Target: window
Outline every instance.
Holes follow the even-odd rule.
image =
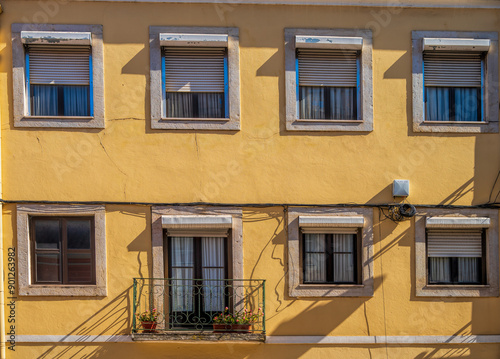
[[[162,307],[168,303],[168,328],[174,330],[181,328],[200,328],[208,325],[211,330],[212,317],[224,311],[226,305],[237,311],[249,294],[243,289],[246,285],[243,276],[242,219],[242,209],[218,207],[153,207],[152,216],[153,246],[153,278],[169,278],[158,285],[169,285],[168,296],[160,293],[153,299],[158,307]],[[239,289],[232,292],[232,287]]]
[[[485,265],[484,247],[485,229],[474,229],[468,230],[460,229],[456,230],[450,229],[427,229],[428,279],[428,284],[485,284],[483,264]]]
[[[214,237],[168,236],[169,272],[171,294],[171,300],[170,323],[190,326],[181,319],[194,314],[197,318],[205,318],[205,323],[211,324],[211,318],[218,313],[224,312],[224,308],[229,305],[229,297],[225,292],[226,282],[228,278],[227,263],[227,236]]]
[[[481,296],[498,296],[498,214],[496,210],[475,210],[455,212],[450,210],[435,210],[419,213],[416,217],[416,266],[417,296],[464,296],[468,297]]]
[[[95,284],[95,268],[93,228],[94,224],[93,217],[63,217],[59,218],[49,217],[32,217],[30,227],[31,233],[33,260],[32,266],[33,270],[32,276],[34,284]]]
[[[497,33],[470,33],[426,32],[414,31],[413,36],[413,102],[414,130],[426,132],[498,132],[498,89],[496,85],[498,78],[497,51],[498,37]]]
[[[29,102],[29,108],[28,112],[30,116],[87,117],[92,115],[90,103],[92,95],[90,85],[91,51],[90,47],[70,46],[59,46],[33,45],[26,47],[26,62],[27,66],[26,75],[28,85],[27,89]]]
[[[290,208],[288,216],[288,246],[289,296],[294,297],[358,296],[373,296],[373,267],[371,258],[373,257],[372,216],[372,209],[360,209],[324,208],[318,209]]]
[[[358,78],[358,53],[354,51],[297,49],[297,61],[299,81],[298,86],[298,97],[299,119],[326,120],[357,120],[358,105],[357,100],[359,87]]]
[[[64,206],[18,205],[17,209],[19,261],[19,295],[90,296],[106,296],[106,267],[104,207],[100,206]]]
[[[165,101],[166,118],[225,118],[229,116],[226,110],[227,96],[225,89],[227,69],[227,60],[225,48],[203,48],[195,49],[187,48],[164,47],[165,75],[165,86],[166,90]]]
[[[152,129],[190,129],[239,130],[239,68],[238,30],[233,28],[196,28],[174,27],[150,27],[151,62],[151,79]]]
[[[14,124],[18,127],[80,127],[103,128],[104,124],[102,26],[91,25],[12,24],[13,38],[14,110]]]
[[[371,131],[373,127],[371,53],[371,32],[367,30],[322,30],[300,29],[285,29],[286,73],[287,129],[301,131]]]
[[[358,284],[357,271],[357,239],[358,241],[357,230],[350,231],[353,233],[344,233],[349,231],[341,229],[339,233],[303,233],[303,251],[304,255],[303,264],[303,282],[306,284],[321,283],[336,284]]]

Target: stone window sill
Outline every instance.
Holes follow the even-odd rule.
[[[173,332],[151,333],[132,333],[132,341],[150,341],[154,342],[175,341],[179,341],[198,342],[202,341],[213,342],[265,342],[267,336],[263,333],[215,333],[211,331],[171,331]]]
[[[69,116],[25,116],[19,120],[14,122],[14,127],[36,127],[59,128],[97,128],[99,129],[104,128],[104,121],[98,120],[97,118],[90,116],[83,116],[79,117]]]
[[[107,296],[107,291],[105,287],[99,287],[95,285],[30,285],[27,287],[19,289],[19,296],[50,296],[89,297],[103,297]]]

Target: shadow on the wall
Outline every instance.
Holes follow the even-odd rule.
[[[130,286],[102,308],[67,334],[67,336],[85,336],[112,335],[120,335],[127,334],[131,332],[132,287]],[[53,345],[37,358],[39,359],[80,358],[89,358],[98,357],[104,354],[107,350],[97,342],[95,347],[90,343],[87,345],[77,345],[58,343]]]

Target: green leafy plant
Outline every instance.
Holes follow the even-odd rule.
[[[152,311],[147,310],[141,313],[137,313],[136,315],[138,320],[141,322],[157,322],[159,315],[159,314],[155,307]]]
[[[258,308],[258,311],[256,312],[249,311],[245,309],[244,311],[233,313],[230,312],[228,307],[226,307],[224,312],[220,313],[214,317],[213,322],[215,324],[251,324],[257,322],[261,316],[263,316],[262,308]]]

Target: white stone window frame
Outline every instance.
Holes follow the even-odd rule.
[[[498,32],[466,32],[444,31],[412,31],[412,90],[413,132],[459,133],[499,133],[499,122],[498,59]],[[484,109],[484,122],[457,122],[425,121],[424,85],[423,66],[423,38],[439,39],[445,42],[452,39],[490,39],[490,46],[489,50],[486,54],[484,61],[485,72],[484,77],[484,97],[482,105]]]
[[[416,297],[499,297],[499,267],[498,210],[492,209],[424,209],[415,216],[415,243]],[[466,228],[484,228],[486,232],[486,276],[487,284],[481,285],[428,285],[428,275],[426,235],[426,227],[433,228],[451,229]],[[478,218],[486,217],[490,219],[489,227],[479,223]],[[433,217],[441,217],[432,220]],[[446,220],[442,219],[448,217]]]
[[[104,91],[103,34],[102,25],[71,25],[49,24],[28,24],[14,23],[12,27],[13,84],[13,99],[14,127],[79,128],[94,128],[101,129],[105,127],[104,112]],[[22,31],[42,32],[41,36],[30,41],[31,43],[55,45],[57,41],[61,45],[77,45],[82,43],[83,33],[91,33],[92,68],[93,116],[83,117],[59,116],[30,116],[28,112],[28,102],[25,77],[26,72],[25,55],[25,48],[21,36]],[[66,38],[60,35],[56,40],[45,37],[47,32],[67,32],[76,33],[74,38]]]
[[[354,29],[308,29],[293,28],[285,30],[285,69],[286,113],[286,131],[326,131],[369,132],[373,130],[373,85],[372,62],[372,33],[370,30]],[[349,121],[341,120],[300,120],[297,108],[297,82],[296,59],[296,36],[304,36],[353,37],[361,37],[363,41],[360,57],[360,85],[361,89],[360,93],[361,97],[359,104],[360,120],[353,120]],[[321,42],[321,48],[325,48],[325,44]]]
[[[100,205],[20,205],[17,205],[17,232],[18,266],[18,294],[21,296],[52,296],[103,297],[107,296],[106,246],[105,215],[105,207]],[[31,276],[32,276],[31,264],[30,227],[29,220],[31,216],[43,217],[66,216],[64,217],[79,216],[94,216],[95,262],[96,283],[93,285],[84,285],[54,284],[50,285],[40,284],[32,284]]]
[[[239,54],[239,28],[227,27],[175,27],[151,26],[149,42],[150,46],[150,88],[151,110],[151,128],[157,130],[221,130],[236,131],[240,130],[240,85]],[[181,46],[204,47],[221,47],[220,43],[214,40],[212,34],[227,34],[227,49],[228,83],[228,93],[226,97],[229,102],[229,117],[209,119],[205,118],[165,118],[163,100],[162,55],[162,47],[165,47],[166,40],[160,41],[161,33],[172,34],[198,34],[198,41],[184,41]],[[172,46],[179,46],[182,41],[172,39]]]
[[[287,220],[288,228],[288,293],[290,297],[372,297],[374,292],[373,275],[373,210],[369,208],[311,208],[291,207],[288,211],[288,216]],[[357,264],[361,272],[361,284],[303,284],[303,274],[302,237],[299,224],[299,217],[330,217],[325,220],[330,224],[318,224],[318,229],[323,227],[332,226],[339,228],[355,227],[360,229],[361,235],[360,258],[362,262]],[[363,224],[358,221],[359,217],[363,217]],[[346,217],[343,221],[341,217]]]
[[[152,272],[153,278],[166,278],[165,268],[166,260],[165,256],[166,250],[164,246],[164,231],[168,226],[166,222],[175,223],[189,222],[191,227],[203,233],[204,225],[208,232],[215,222],[211,221],[212,218],[220,219],[218,226],[226,224],[221,222],[227,222],[227,218],[230,217],[231,221],[228,239],[228,247],[231,260],[229,270],[230,277],[234,279],[244,279],[243,270],[242,209],[232,207],[178,206],[153,206],[152,211],[152,254],[153,268]]]

